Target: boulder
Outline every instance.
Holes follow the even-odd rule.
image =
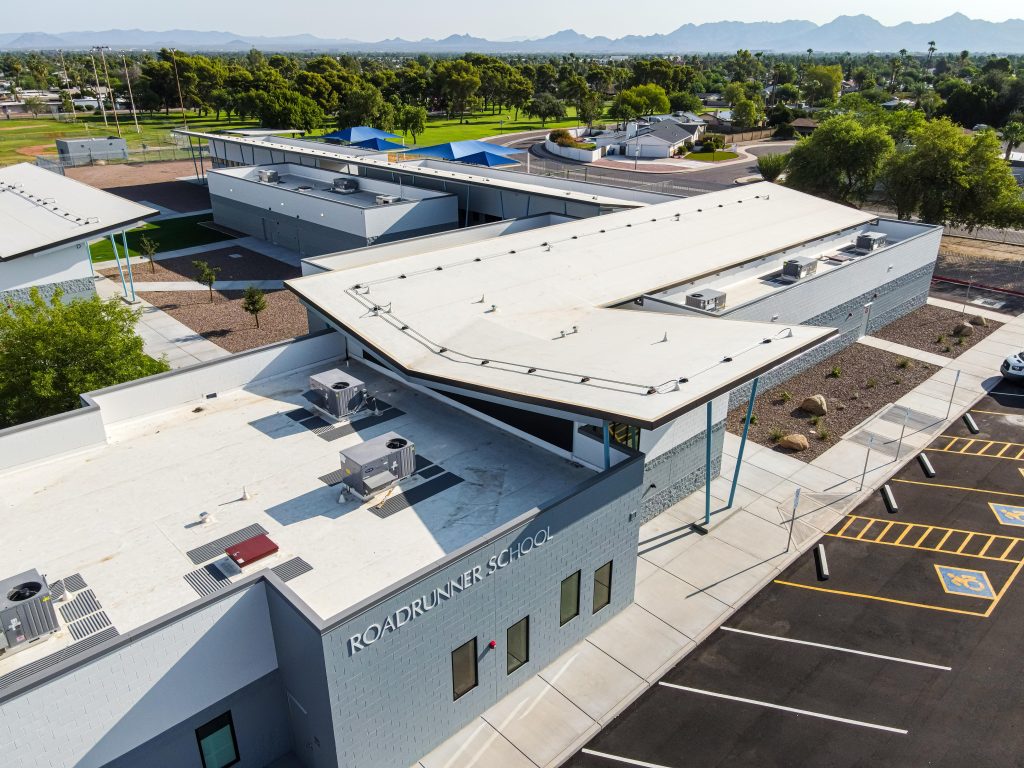
[[[961,337],[966,337],[972,335],[974,330],[974,326],[971,323],[964,321],[958,323],[954,330],[954,335]]]
[[[820,416],[826,415],[828,410],[826,401],[823,395],[818,394],[804,399],[801,404],[800,409],[810,414]]]
[[[973,326],[980,327],[988,327],[988,322],[986,318],[980,315],[975,315],[968,318],[968,322]]]
[[[778,443],[779,447],[795,451],[801,451],[805,450],[809,447],[809,443],[807,437],[800,434],[795,433],[787,435],[780,439]]]

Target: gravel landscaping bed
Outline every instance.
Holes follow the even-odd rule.
[[[141,298],[164,311],[203,336],[230,352],[239,352],[308,333],[306,310],[289,290],[266,292],[267,309],[260,314],[260,328],[256,329],[254,319],[241,308],[242,291],[214,292],[214,302],[210,303],[207,291],[155,292],[138,292]]]
[[[838,442],[844,434],[889,403],[893,402],[925,380],[939,369],[935,366],[905,359],[885,351],[858,343],[792,378],[780,386],[758,394],[748,439],[781,452],[790,453],[804,461],[810,461]],[[799,408],[804,399],[814,395],[823,395],[827,404],[827,414],[813,423],[813,417]],[[805,451],[792,452],[777,446],[777,438],[792,433],[801,434],[807,438],[809,446]],[[727,418],[727,430],[741,435],[746,408],[746,404],[730,411]]]
[[[220,267],[217,280],[283,280],[300,276],[301,272],[299,268],[244,248],[234,247],[221,247],[197,255],[155,260],[153,267],[147,262],[131,266],[135,283],[195,280],[198,272],[191,262],[202,259],[214,267]],[[120,280],[118,268],[100,269],[101,274],[116,281]],[[232,258],[231,254],[241,254],[242,258]]]
[[[970,320],[973,316],[969,305],[965,314],[946,308],[926,305],[872,333],[875,337],[948,357],[955,358],[995,330],[1001,323],[986,318],[987,326],[976,325],[970,336],[956,337],[953,331],[962,319]]]

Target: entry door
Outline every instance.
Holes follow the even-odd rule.
[[[871,314],[872,306],[872,302],[865,304],[863,308],[861,326],[859,335],[862,337],[868,334],[868,330]]]

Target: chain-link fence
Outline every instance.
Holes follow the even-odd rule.
[[[56,156],[42,155],[35,158],[36,165],[56,173],[63,175],[65,168],[100,165],[129,164],[183,160],[198,161],[209,156],[207,145],[190,147],[186,146],[166,146],[133,148],[115,155],[109,152],[95,153],[79,153]]]

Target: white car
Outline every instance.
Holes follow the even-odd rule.
[[[1003,378],[1009,380],[1020,381],[1024,381],[1024,352],[1019,352],[1007,357],[1002,364],[1000,369]]]

